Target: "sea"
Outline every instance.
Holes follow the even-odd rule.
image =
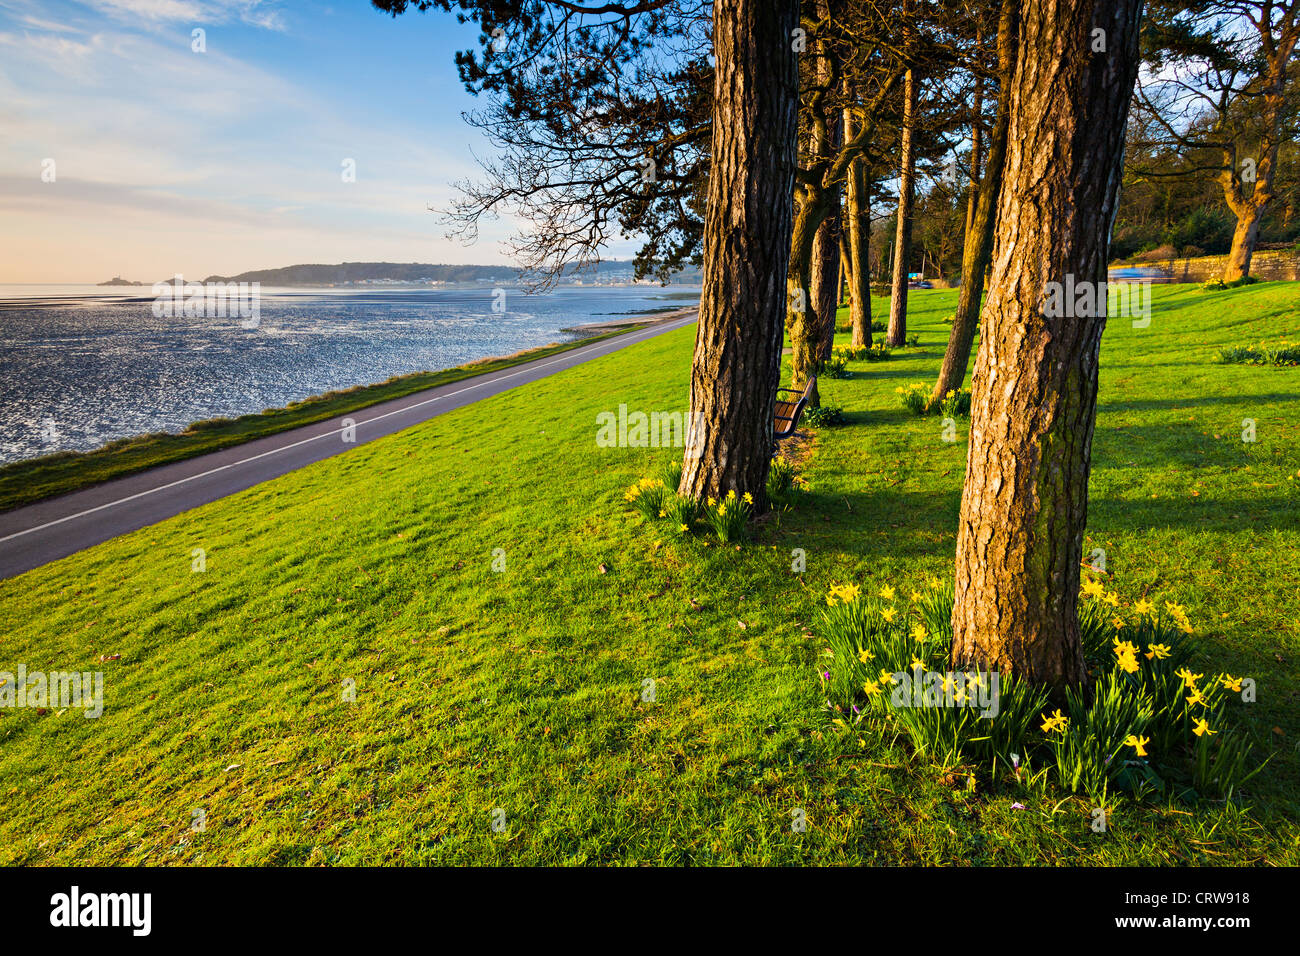
[[[445,369],[479,359],[584,337],[565,329],[685,308],[699,302],[699,287],[643,285],[564,285],[542,295],[511,287],[327,289],[261,288],[256,326],[237,316],[212,318],[158,313],[150,287],[0,285],[0,464],[65,450],[87,451],[119,438],[161,431],[181,431],[193,421],[260,412],[332,390],[380,382],[396,375]]]

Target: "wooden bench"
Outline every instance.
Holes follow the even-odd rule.
[[[778,389],[774,412],[774,453],[779,442],[795,435],[800,418],[816,386],[816,376],[812,376],[808,380],[802,392],[789,389]],[[783,394],[794,398],[782,398]]]

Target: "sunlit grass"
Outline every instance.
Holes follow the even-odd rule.
[[[821,384],[823,401],[844,407],[848,424],[818,431],[803,470],[813,487],[796,510],[770,517],[742,548],[644,523],[622,496],[630,483],[660,473],[675,451],[597,447],[599,411],[685,411],[694,329],[683,329],[509,392],[0,584],[0,670],[104,670],[105,715],[0,710],[0,861],[34,863],[1081,863],[1296,863],[1300,653],[1300,378],[1296,369],[1217,364],[1217,349],[1232,342],[1295,337],[1300,287],[1266,284],[1222,293],[1158,289],[1150,329],[1113,322],[1105,337],[1087,546],[1105,548],[1113,586],[1132,599],[1147,590],[1186,605],[1211,666],[1257,678],[1260,700],[1247,715],[1272,763],[1246,788],[1249,806],[1117,805],[1104,835],[1091,832],[1089,806],[1042,785],[975,791],[898,746],[837,731],[820,690],[818,617],[830,584],[907,585],[951,571],[966,442],[944,443],[939,417],[914,417],[899,404],[895,386],[936,375],[956,293],[913,292],[909,324],[921,345]],[[191,550],[205,548],[207,572],[191,573]],[[793,548],[806,550],[807,572],[791,573]],[[1245,418],[1254,419],[1257,442],[1241,442]],[[203,832],[191,830],[196,808],[207,814]],[[504,550],[505,571],[493,572],[494,549]]]

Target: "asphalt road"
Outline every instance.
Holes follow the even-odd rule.
[[[0,514],[0,579],[9,578],[126,533],[160,522],[170,517],[407,428],[450,411],[696,322],[693,314],[510,368],[430,389],[321,422],[100,484]],[[355,442],[344,442],[344,417],[355,422]]]

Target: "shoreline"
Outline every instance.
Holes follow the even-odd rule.
[[[119,438],[87,451],[62,451],[0,464],[0,513],[141,471],[240,444],[415,393],[576,349],[596,342],[698,313],[698,305],[667,314],[631,317],[611,323],[592,323],[561,330],[578,337],[505,355],[490,356],[444,369],[411,373],[375,383],[314,395],[278,408],[231,418],[196,420],[178,432],[157,432]]]
[[[647,327],[657,325],[698,314],[700,304],[661,312],[640,314],[605,322],[588,323],[559,329],[563,333],[590,335],[604,334],[636,327]]]

